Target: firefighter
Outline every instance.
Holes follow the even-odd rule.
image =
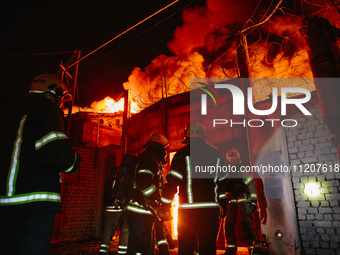
[[[236,254],[237,250],[236,225],[238,216],[241,218],[240,225],[244,234],[244,238],[248,246],[249,254],[253,248],[253,241],[257,240],[253,225],[253,213],[256,209],[257,200],[257,196],[255,182],[252,176],[248,173],[242,173],[241,178],[229,178],[226,186],[227,196],[229,203],[225,220],[225,234],[227,245],[225,254],[228,255]],[[240,155],[239,151],[233,147],[232,149],[228,150],[226,154],[228,164],[239,168],[241,164]]]
[[[50,243],[54,225],[55,213],[61,211],[61,172],[68,173],[74,172],[80,164],[80,155],[74,152],[70,141],[63,130],[63,113],[60,107],[67,101],[73,100],[65,84],[54,75],[44,74],[36,77],[33,81],[28,95],[20,102],[3,112],[0,127],[0,156],[0,246],[1,254],[50,255]]]
[[[200,123],[191,123],[186,128],[184,132],[185,139],[183,143],[187,145],[176,153],[172,161],[169,172],[166,177],[167,182],[164,188],[162,198],[162,207],[169,207],[177,191],[177,187],[179,187],[178,231],[178,254],[183,255],[194,254],[195,248],[198,240],[198,246],[199,254],[204,255],[216,254],[216,242],[219,226],[219,201],[221,206],[227,203],[225,192],[217,183],[223,179],[218,180],[215,174],[208,178],[193,178],[193,169],[197,166],[223,166],[224,164],[222,155],[214,148],[205,142],[207,135],[205,128]]]
[[[126,215],[129,228],[129,233],[127,254],[131,255],[140,254],[146,255],[153,254],[154,249],[153,240],[153,229],[155,220],[158,220],[157,209],[159,206],[160,199],[159,188],[159,182],[163,175],[161,166],[164,161],[166,154],[166,149],[169,143],[167,138],[163,135],[158,133],[154,133],[153,132],[144,146],[145,150],[138,156],[138,164],[136,169],[133,192],[132,192],[130,201],[126,208]],[[165,240],[158,245],[163,245],[169,247]]]
[[[114,168],[114,172],[113,179],[106,186],[106,191],[107,189],[106,195],[104,198],[105,207],[104,230],[99,250],[99,254],[105,255],[109,253],[109,248],[112,238],[116,231],[120,231],[119,238],[118,249],[117,254],[126,254],[127,250],[128,240],[128,226],[126,222],[124,210],[124,206],[116,203],[115,198],[113,192],[115,187],[117,175],[117,168]]]

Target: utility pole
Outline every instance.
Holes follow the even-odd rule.
[[[80,50],[76,50],[77,58],[76,66],[73,77],[74,77],[73,81],[72,94],[72,98],[71,105],[70,105],[68,114],[67,123],[66,133],[69,135],[71,125],[72,115],[72,111],[74,103],[75,93],[76,95],[77,80],[79,68],[79,61],[81,52]],[[66,73],[67,71],[67,67],[65,71]],[[62,68],[64,69],[63,66]]]
[[[248,49],[247,40],[245,36],[242,32],[239,32],[236,36],[237,58],[238,67],[239,71],[239,78],[241,78],[241,89],[244,95],[247,95],[247,88],[250,87],[249,80],[249,68],[248,70],[249,56]],[[249,161],[250,166],[254,165],[253,164],[253,161],[251,143],[249,135],[249,128],[247,124],[246,124],[245,131],[245,135],[248,147]],[[249,115],[247,104],[247,100],[244,101],[245,116],[245,123],[247,123],[248,123]]]

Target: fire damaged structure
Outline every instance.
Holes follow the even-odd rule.
[[[280,74],[280,78],[303,78],[305,82],[295,86],[304,88],[310,92],[312,98],[302,105],[312,115],[305,115],[295,104],[287,104],[285,119],[296,120],[293,124],[282,120],[282,113],[279,108],[269,114],[258,116],[248,112],[242,117],[233,115],[233,94],[226,90],[218,95],[223,103],[219,107],[229,124],[212,126],[205,123],[208,134],[207,141],[225,155],[229,149],[235,148],[240,152],[242,164],[252,167],[288,166],[288,171],[277,171],[269,174],[261,172],[253,173],[257,187],[258,199],[257,209],[254,215],[255,229],[260,240],[263,234],[270,243],[269,248],[270,254],[336,254],[340,249],[340,212],[339,129],[340,115],[339,86],[335,81],[326,85],[316,78],[338,78],[339,55],[334,43],[339,36],[339,31],[321,16],[303,19],[301,33],[306,37],[303,46],[308,49],[296,57],[302,60],[293,68],[289,69],[290,77]],[[202,90],[198,88],[194,90],[186,89],[175,95],[170,95],[171,83],[164,82],[165,91],[161,87],[161,96],[138,113],[130,115],[128,111],[111,114],[98,114],[80,113],[73,115],[71,134],[77,152],[81,153],[83,160],[80,171],[63,181],[64,211],[56,217],[54,241],[59,241],[100,238],[103,227],[103,202],[105,198],[105,182],[112,179],[113,168],[118,167],[124,152],[137,154],[151,133],[156,132],[164,134],[169,140],[167,159],[168,163],[176,151],[183,147],[183,132],[193,113],[200,111],[200,101]],[[221,63],[212,61],[216,66],[211,66],[210,72],[216,75],[215,67],[225,68],[233,63],[235,67],[224,77],[227,81],[229,74],[233,78],[245,77],[254,79],[252,85],[240,82],[239,88],[245,94],[248,86],[252,86],[254,98],[254,109],[270,109],[274,95],[272,88],[280,84],[260,83],[262,77],[277,78],[278,72],[268,74],[259,70],[269,70],[276,62],[292,64],[294,57],[283,56],[277,61],[278,50],[272,45],[269,50],[274,53],[259,61],[257,57],[262,46],[255,45],[249,53],[246,39],[241,32],[234,42],[229,42],[231,51],[224,55],[230,60]],[[222,230],[217,241],[219,249],[224,249],[225,241]],[[214,109],[215,105],[212,99],[207,101],[208,109]],[[301,93],[289,95],[290,99],[301,99]],[[281,70],[290,68],[287,64],[276,68]],[[230,126],[231,119],[238,123],[247,123]],[[277,100],[281,103],[281,94],[277,94]],[[237,53],[237,59],[229,56]],[[282,50],[288,54],[288,48]],[[240,246],[243,238],[239,238]],[[252,118],[257,120],[249,123]],[[205,87],[209,90],[212,85]],[[129,102],[128,95],[125,102]]]

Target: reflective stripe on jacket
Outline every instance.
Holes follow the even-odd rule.
[[[218,185],[220,178],[217,174],[212,175],[211,178],[193,178],[192,174],[192,170],[195,165],[202,165],[202,162],[209,166],[220,166],[224,164],[221,154],[214,148],[206,144],[204,140],[197,140],[179,150],[175,155],[172,161],[170,168],[171,169],[166,176],[167,182],[163,190],[161,201],[166,204],[171,203],[177,191],[177,186],[179,186],[179,208],[184,209],[189,209],[212,208],[219,207],[219,202],[224,199],[226,199],[224,186]],[[200,158],[196,157],[193,163],[190,151],[190,146],[194,146],[196,150],[201,150],[204,155],[204,158]]]
[[[59,113],[59,109],[56,104],[43,96],[30,95],[22,102],[18,104],[4,113],[3,118],[6,118],[6,122],[0,124],[0,152],[2,156],[0,162],[0,210],[11,211],[8,206],[15,205],[15,211],[27,210],[54,211],[59,211],[61,207],[60,204],[60,173],[63,172],[67,173],[76,170],[74,167],[77,161],[77,155],[74,151],[70,141],[63,131],[63,124]]]

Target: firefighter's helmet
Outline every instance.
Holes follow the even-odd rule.
[[[72,97],[68,90],[66,84],[57,77],[53,75],[47,74],[43,74],[34,78],[29,93],[43,94],[47,94],[48,93],[54,95],[57,100],[61,100],[64,102],[73,100],[72,99]]]
[[[240,163],[241,163],[240,156],[240,154],[238,150],[234,148],[233,148],[229,150],[228,150],[226,154],[226,156],[228,163],[232,165],[236,165]]]
[[[163,135],[159,133],[156,132],[151,134],[148,140],[148,142],[156,142],[160,144],[165,148],[169,145],[169,140]]]
[[[207,133],[205,127],[202,125],[196,122],[194,123],[192,123],[187,126],[184,132],[184,136],[186,140],[187,140],[191,138],[199,138],[204,139],[207,137]]]

